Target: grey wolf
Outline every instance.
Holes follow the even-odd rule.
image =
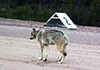
[[[41,57],[37,58],[44,61],[47,61],[48,53],[48,46],[51,45],[56,45],[57,48],[60,53],[62,53],[62,55],[60,59],[59,58],[58,63],[62,63],[64,60],[67,54],[66,51],[66,47],[68,44],[68,36],[64,33],[61,31],[52,29],[50,30],[44,30],[32,28],[34,29],[32,30],[30,39],[33,40],[31,39],[35,39],[40,43],[41,49]],[[44,47],[46,51],[44,59],[43,58],[43,51]]]

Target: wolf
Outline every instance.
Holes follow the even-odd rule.
[[[59,58],[58,63],[62,63],[67,55],[66,51],[66,47],[68,44],[68,36],[64,33],[61,31],[53,29],[48,29],[50,30],[46,29],[48,30],[37,29],[33,28],[33,30],[32,30],[30,39],[33,40],[31,39],[35,39],[40,43],[41,49],[41,57],[37,58],[40,60],[47,61],[48,53],[48,46],[51,45],[56,45],[56,46],[58,50],[62,55],[60,59]],[[43,59],[43,53],[44,47],[46,51],[45,52],[45,56]]]

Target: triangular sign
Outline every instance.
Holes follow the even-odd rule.
[[[77,27],[76,26],[68,16],[66,13],[54,13],[52,17],[51,15],[51,17],[46,23],[45,25],[44,23],[44,26],[57,27],[65,27],[69,29],[77,29]]]

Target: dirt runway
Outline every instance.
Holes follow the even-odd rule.
[[[39,61],[37,58],[40,56],[40,49],[39,45],[40,46],[38,42],[34,40],[32,41],[28,40],[30,39],[18,38],[10,37],[0,36],[0,70],[100,70],[100,46],[94,46],[94,47],[90,45],[85,45],[70,43],[69,44],[66,51],[67,51],[68,55],[65,60],[62,64],[58,64],[57,62],[58,58],[59,60],[60,54],[56,48],[56,46],[49,46],[49,52],[48,61],[46,62]]]
[[[100,70],[100,27],[93,27],[81,26],[77,26],[78,28],[78,30],[71,30],[59,28],[54,28],[52,29],[57,29],[62,31],[68,35],[69,39],[69,45],[68,45],[66,50],[68,55],[65,60],[62,64],[58,64],[57,61],[59,58],[61,54],[59,52],[56,48],[56,46],[49,46],[49,52],[48,61],[46,62],[39,61],[37,58],[40,56],[40,47],[39,43],[35,40],[31,41],[32,40],[29,40],[30,33],[33,27],[37,28],[41,28],[45,29],[43,26],[44,23],[40,22],[28,21],[19,20],[15,19],[10,19],[0,18],[0,70]],[[51,29],[50,27],[49,29]]]

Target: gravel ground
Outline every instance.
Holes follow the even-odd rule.
[[[98,27],[92,27],[82,26],[78,26],[78,30],[71,30],[60,28],[53,28],[52,29],[56,29],[60,30],[64,32],[68,35],[69,39],[69,44],[66,51],[67,51],[68,55],[63,63],[64,64],[59,64],[55,61],[59,59],[60,54],[57,50],[55,46],[49,46],[49,55],[48,60],[47,62],[43,62],[36,59],[40,56],[40,49],[39,44],[36,40],[30,41],[29,39],[30,33],[33,27],[38,28],[47,29],[51,29],[51,28],[44,28],[43,25],[45,23],[30,21],[25,21],[12,19],[8,19],[0,18],[0,70],[56,70],[54,69],[59,70],[100,70],[100,28]]]
[[[68,54],[66,58],[62,64],[58,64],[57,62],[58,58],[59,60],[60,54],[56,48],[55,46],[49,46],[49,50],[48,61],[46,62],[39,61],[37,58],[40,56],[40,49],[39,45],[40,46],[37,41],[33,40],[34,41],[31,41],[28,39],[19,38],[11,37],[0,36],[0,70],[56,70],[54,69],[59,70],[100,70],[100,48],[99,46],[95,46],[95,47],[89,45],[85,45],[69,43],[69,44],[66,51],[67,51]]]

